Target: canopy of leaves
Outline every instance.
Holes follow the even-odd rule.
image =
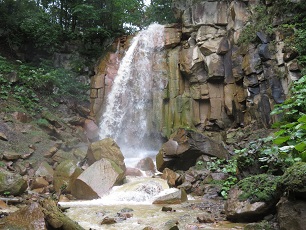
[[[149,6],[146,7],[143,0],[0,0],[0,44],[6,45],[12,50],[16,52],[18,48],[27,46],[27,47],[48,53],[52,53],[66,41],[73,39],[77,39],[87,43],[97,43],[101,45],[106,38],[117,36],[132,30],[128,28],[133,28],[133,32],[153,22],[165,23],[173,21],[172,14],[170,6],[171,0],[152,0]]]

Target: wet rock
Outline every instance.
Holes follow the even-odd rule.
[[[11,214],[7,217],[1,220],[3,221],[0,222],[4,222],[4,227],[2,224],[1,229],[34,229],[47,230],[46,226],[43,211],[41,207],[38,203],[32,203],[32,204],[19,210],[18,211]]]
[[[65,186],[65,192],[70,193],[72,188],[72,186],[77,177],[82,173],[82,170],[78,167],[74,161],[68,160],[64,160],[66,161],[61,162],[56,168],[54,172],[53,181],[53,183],[55,191],[60,192]]]
[[[19,195],[23,193],[27,188],[27,182],[18,174],[5,171],[0,169],[0,193],[2,194],[5,192],[10,194],[11,195]]]
[[[157,171],[155,169],[155,165],[152,158],[151,157],[147,157],[141,160],[137,163],[136,168],[138,168],[144,171],[149,171],[153,172]]]
[[[188,200],[187,198],[187,194],[186,194],[185,190],[181,189],[177,189],[176,191],[169,194],[163,195],[159,197],[153,201],[153,204],[179,204],[184,202]]]
[[[140,176],[138,177],[143,176],[143,174],[139,169],[135,168],[133,168],[127,167],[125,172],[125,176],[131,176],[135,177]]]
[[[126,169],[124,161],[124,157],[119,147],[113,139],[109,138],[105,138],[105,139],[91,143],[91,144],[88,149],[86,157],[87,161],[88,164],[91,165],[95,162],[100,160],[104,158],[110,160],[114,162],[124,171]]]
[[[117,223],[116,219],[114,218],[108,217],[106,217],[102,220],[101,225],[108,225]]]
[[[181,178],[181,176],[177,173],[171,170],[172,169],[165,168],[163,171],[163,173],[161,177],[163,179],[167,180],[167,182],[170,188],[171,187],[175,187],[181,184],[182,183]]]
[[[59,163],[64,161],[67,160],[74,160],[72,161],[77,162],[77,160],[73,154],[71,153],[73,152],[68,152],[63,150],[59,150],[52,156],[52,160]]]
[[[118,217],[122,220],[127,220],[125,219],[132,218],[133,216],[133,209],[127,208],[123,208],[125,209],[119,210],[121,211],[117,213],[117,217]]]
[[[306,201],[304,200],[287,200],[289,199],[283,197],[277,205],[277,216],[279,224],[281,230],[301,230],[305,229],[306,223]]]
[[[169,141],[164,144],[163,145],[156,158],[156,163],[158,171],[162,171],[167,168],[174,170],[188,170],[191,166],[195,165],[196,161],[199,156],[204,155],[215,156],[223,159],[228,157],[228,153],[223,146],[212,140],[208,137],[200,133],[190,130],[183,129],[181,128],[171,137]]]
[[[198,222],[201,223],[214,223],[215,221],[215,220],[212,214],[208,213],[204,213],[198,216],[197,217]]]
[[[8,161],[12,161],[20,159],[22,154],[10,151],[4,151],[3,155],[3,159]]]
[[[72,195],[79,199],[93,199],[101,197],[109,192],[110,189],[115,185],[122,183],[124,176],[124,171],[114,162],[108,159],[102,158],[101,160],[97,161],[86,169],[83,173],[78,176],[73,185],[72,191]]]
[[[164,206],[162,207],[162,211],[167,212],[169,212],[173,210],[172,207],[168,207]]]

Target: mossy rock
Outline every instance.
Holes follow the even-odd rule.
[[[278,184],[278,189],[285,193],[289,196],[291,196],[295,197],[296,196],[301,198],[306,199],[306,162],[300,162],[296,163],[287,169],[281,178]]]
[[[266,174],[259,174],[261,175],[257,175],[249,177],[248,177],[238,182],[237,185],[243,192],[239,197],[240,200],[243,201],[248,199],[251,203],[258,202],[267,202],[275,200],[279,200],[280,194],[277,189],[277,185],[280,179],[280,177]]]

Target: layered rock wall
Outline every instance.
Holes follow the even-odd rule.
[[[156,74],[163,73],[166,77],[163,91],[162,106],[157,106],[155,114],[162,114],[162,119],[157,122],[163,136],[167,137],[180,127],[196,128],[200,131],[206,131],[219,132],[228,128],[247,125],[255,122],[262,127],[269,127],[272,121],[270,113],[275,103],[282,103],[288,93],[288,86],[292,80],[299,78],[299,68],[295,59],[295,55],[284,50],[284,36],[280,33],[275,34],[273,41],[261,31],[257,31],[257,41],[253,44],[238,44],[238,40],[244,27],[247,23],[253,8],[260,1],[252,0],[218,1],[174,0],[173,7],[176,16],[181,19],[181,24],[165,25],[165,47],[167,51],[167,57],[159,60],[155,67]],[[109,84],[107,79],[114,73],[117,64],[113,64],[111,56],[116,54],[110,54],[109,57],[104,58],[99,65],[96,76],[92,80],[92,114],[98,116],[102,106],[106,89]]]

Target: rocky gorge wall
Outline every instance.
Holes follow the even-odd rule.
[[[271,38],[260,31],[257,32],[257,41],[253,44],[239,44],[238,40],[254,8],[259,2],[255,0],[215,1],[192,1],[174,0],[173,7],[176,17],[182,19],[180,24],[165,25],[165,43],[166,53],[157,55],[153,71],[162,78],[164,83],[162,106],[153,112],[162,115],[157,125],[163,136],[168,137],[180,127],[195,128],[202,132],[210,133],[215,139],[222,140],[221,132],[231,127],[245,126],[256,123],[257,127],[269,127],[274,119],[270,113],[276,103],[280,103],[285,100],[290,82],[300,77],[300,71],[295,54],[284,49],[284,34],[278,32]],[[120,47],[118,51],[109,53],[97,63],[96,74],[91,80],[91,113],[98,121],[102,111],[106,96],[109,91],[119,65],[119,61],[125,47],[128,43],[124,39],[113,45]],[[271,5],[270,1],[265,1],[267,5]]]

